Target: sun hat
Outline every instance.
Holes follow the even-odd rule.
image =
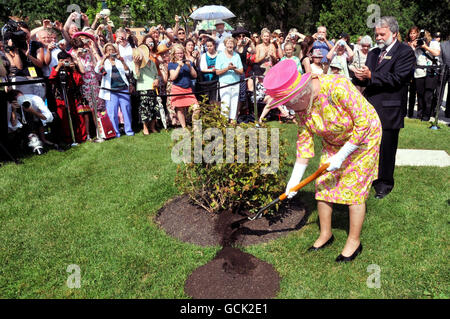
[[[250,32],[243,28],[243,27],[240,26],[238,27],[234,30],[232,32],[232,36],[235,37],[236,37],[241,34],[244,34],[244,36],[250,37]]]
[[[142,58],[141,62],[139,66],[140,69],[144,67],[148,62],[150,58],[150,51],[147,45],[143,44],[141,44],[141,45],[134,49],[132,54],[134,59],[135,56],[141,56]]]
[[[225,24],[225,22],[223,20],[219,19],[215,21],[215,25],[221,24]]]
[[[266,94],[273,98],[273,101],[265,107],[271,109],[279,105],[288,102],[302,92],[311,79],[311,73],[307,73],[303,75],[298,72],[297,65],[292,59],[286,59],[278,63],[270,69],[264,79],[263,84],[266,90]]]
[[[86,32],[78,32],[76,33],[71,37],[75,38],[81,36],[85,36],[89,38],[93,41],[96,41],[95,36],[91,34]]]
[[[159,55],[170,50],[169,46],[168,48],[167,46],[164,42],[163,44],[158,45],[157,50],[157,54]]]
[[[342,64],[338,61],[335,59],[331,62],[330,67],[332,67],[342,70],[343,68]]]
[[[315,58],[323,58],[323,55],[320,49],[314,49],[313,52],[312,57]]]

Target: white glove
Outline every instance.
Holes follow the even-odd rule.
[[[298,184],[299,184],[306,169],[307,165],[305,164],[300,164],[296,162],[289,181],[286,188],[285,193],[286,195],[287,193],[287,198],[290,199],[295,196],[298,192],[290,192],[289,190]]]
[[[346,142],[342,148],[333,156],[329,158],[327,162],[330,163],[329,168],[328,166],[327,171],[334,171],[340,168],[345,159],[353,152],[357,149],[358,149],[358,146],[348,142]]]

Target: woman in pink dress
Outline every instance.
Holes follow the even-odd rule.
[[[94,42],[86,36],[80,36],[76,39],[79,41],[73,41],[74,47],[75,50],[71,53],[77,57],[83,69],[82,72],[83,84],[81,89],[84,103],[81,103],[77,110],[80,113],[84,114],[85,125],[87,134],[87,140],[90,140],[90,129],[89,112],[93,113],[94,124],[96,127],[94,112],[94,106],[96,105],[98,111],[104,110],[105,106],[105,103],[103,99],[99,98],[99,86],[101,78],[101,75],[96,73],[94,69],[97,63],[101,58],[97,52]]]
[[[331,225],[333,203],[349,205],[350,228],[346,244],[336,261],[345,262],[353,260],[362,250],[360,235],[365,215],[367,200],[372,182],[377,177],[379,150],[381,138],[381,123],[375,109],[346,77],[339,75],[320,75],[312,77],[310,73],[300,75],[293,60],[283,60],[270,70],[264,81],[266,93],[272,98],[262,115],[282,103],[297,114],[300,127],[297,142],[297,159],[285,192],[291,199],[296,193],[289,190],[301,181],[310,158],[314,157],[313,134],[321,136],[323,146],[320,164],[331,163],[326,172],[316,180],[316,193],[315,197],[318,202],[318,211],[320,222],[320,236],[308,251],[316,251],[326,247],[334,241]]]

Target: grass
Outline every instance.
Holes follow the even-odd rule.
[[[146,136],[123,137],[100,144],[86,143],[63,153],[52,151],[43,156],[27,158],[24,165],[7,164],[0,169],[0,298],[187,298],[183,290],[185,281],[190,273],[213,258],[219,247],[201,247],[181,242],[167,235],[153,221],[156,212],[169,199],[179,194],[173,182],[177,167],[170,159],[170,131]],[[315,254],[308,254],[304,251],[313,243],[318,235],[318,218],[313,195],[314,185],[308,185],[299,195],[305,200],[311,212],[307,225],[300,230],[268,243],[247,247],[244,250],[274,265],[282,277],[278,298],[449,298],[449,241],[448,193],[450,176],[449,168],[411,167],[397,167],[396,172],[396,189],[386,199],[379,201],[371,196],[367,203],[368,208],[362,236],[364,251],[353,263],[342,265],[335,264],[334,260],[344,245],[348,227],[348,215],[346,207],[338,206],[333,216],[333,230],[337,241],[329,248]],[[431,131],[425,123],[406,120],[406,127],[400,134],[400,148],[448,149],[450,128],[446,127],[439,131]],[[69,289],[66,283],[70,274],[66,270],[72,263],[81,267],[81,289]],[[366,270],[373,263],[380,267],[381,289],[367,288],[367,279],[372,274]],[[292,142],[290,152],[294,158],[295,150],[296,127],[289,124],[284,134]],[[313,173],[318,163],[317,156],[308,168],[306,174]],[[316,154],[320,154],[320,141],[316,139]]]

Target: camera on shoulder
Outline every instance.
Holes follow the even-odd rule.
[[[426,41],[425,34],[425,30],[421,29],[423,30],[420,30],[419,36],[417,40],[417,45],[418,47],[422,47],[425,43]]]
[[[15,21],[11,19],[2,27],[1,31],[3,39],[4,46],[6,52],[14,51],[16,49],[23,50],[27,50],[28,45],[27,42],[27,35],[24,31],[20,29],[21,22]],[[8,45],[8,40],[12,40],[12,45]]]

